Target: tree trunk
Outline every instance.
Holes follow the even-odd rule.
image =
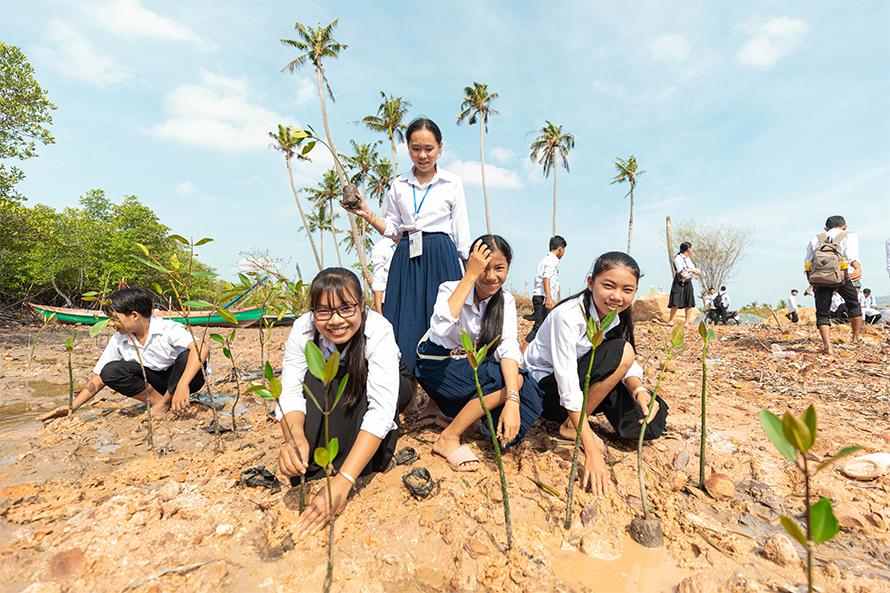
[[[322,270],[324,267],[324,234],[323,221],[320,221],[319,228],[319,235],[320,251],[322,266]]]
[[[69,297],[60,290],[56,283],[55,279],[55,275],[53,274],[50,279],[51,280],[51,284],[55,292],[65,301],[66,305],[70,308],[76,308],[72,302]]]
[[[633,228],[633,218],[634,196],[634,184],[631,180],[630,186],[630,190],[629,194],[630,200],[630,207],[629,220],[627,242],[627,254],[630,255],[631,253],[631,247]]]
[[[672,222],[671,217],[669,214],[666,218],[666,240],[669,262],[669,267],[671,271],[671,276],[672,280],[676,272],[674,265],[674,258],[675,252],[673,243]]]
[[[323,269],[323,262],[319,255],[314,239],[309,229],[309,225],[306,219],[293,178],[291,163],[289,158],[285,157],[286,164],[288,172],[290,184],[298,209],[303,226],[310,243],[311,248],[319,270]]]
[[[552,232],[551,237],[556,236],[557,232],[556,221],[556,212],[557,198],[556,200],[557,192],[557,167],[554,163],[553,172],[554,179],[553,190],[553,202],[552,225]]]
[[[393,175],[397,174],[397,146],[394,139],[394,135],[391,129],[389,132],[389,138],[391,142],[392,152],[392,161]]]
[[[331,215],[329,231],[330,231],[333,241],[339,267],[343,267],[342,259],[337,236],[336,229],[334,225],[334,221],[333,214],[334,212],[333,199],[329,197],[329,206]]]
[[[485,219],[487,234],[491,235],[492,231],[487,192],[487,188],[485,172],[484,149],[484,127],[482,121],[479,121],[480,135],[480,157],[481,177],[483,190],[484,210]]]
[[[335,168],[341,184],[341,188],[345,188],[348,183],[346,176],[340,163],[330,130],[326,105],[324,98],[324,89],[322,72],[320,66],[316,66],[316,79],[322,117],[326,138],[329,146],[333,154]],[[347,212],[351,230],[351,235],[356,248],[363,278],[368,285],[372,285],[372,280],[367,261],[367,256],[364,247],[358,236],[358,232],[354,217],[351,213]]]

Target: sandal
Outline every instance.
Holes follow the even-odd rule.
[[[462,445],[444,458],[453,471],[460,472],[466,472],[477,471],[481,462],[467,445]]]
[[[432,478],[429,472],[426,468],[420,467],[405,473],[402,478],[404,484],[414,498],[420,500],[426,498],[432,494],[437,484]]]

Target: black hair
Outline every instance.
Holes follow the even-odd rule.
[[[405,133],[406,142],[410,142],[411,136],[416,132],[422,130],[430,131],[435,137],[437,144],[442,144],[442,134],[440,129],[436,123],[430,119],[423,117],[419,117],[410,122]]]
[[[567,241],[561,236],[557,235],[552,237],[549,241],[549,250],[551,251],[555,250],[559,248],[563,248],[567,246]]]
[[[791,293],[797,293],[798,291],[797,289],[793,289],[792,288]]]
[[[361,323],[359,328],[346,345],[346,367],[349,377],[343,397],[342,403],[349,408],[356,406],[366,392],[367,372],[367,362],[365,356],[365,326],[367,318],[367,307],[362,299],[363,292],[361,284],[356,274],[346,268],[332,267],[322,270],[313,280],[309,289],[309,301],[311,311],[327,304],[322,302],[327,294],[333,293],[344,303],[355,303],[359,308]],[[319,332],[315,327],[313,340],[317,345],[319,341]],[[336,389],[338,385],[334,384],[332,389]]]
[[[825,229],[826,231],[830,230],[834,228],[839,228],[845,226],[847,224],[843,216],[837,215],[828,217],[825,224]]]
[[[863,292],[867,293],[871,293],[872,292],[870,288],[865,288],[864,287]]]
[[[691,242],[685,241],[680,244],[678,255],[679,254],[681,254],[688,250],[688,249],[692,247],[692,246]]]
[[[110,303],[103,305],[101,310],[110,316],[112,312],[125,315],[135,312],[146,318],[150,318],[152,314],[153,304],[152,295],[147,290],[137,287],[127,287],[114,291],[109,297]]]
[[[599,274],[620,266],[629,268],[638,282],[642,276],[640,268],[635,259],[623,252],[614,251],[602,254],[595,261],[587,278],[595,279]],[[615,330],[621,333],[618,335],[635,349],[633,311],[633,304],[619,314],[619,325]],[[589,313],[592,303],[592,293],[586,285],[583,290],[564,299],[553,308],[555,308],[570,300],[575,299],[583,294],[583,311],[585,319],[589,318]]]
[[[482,318],[480,332],[477,341],[479,347],[493,342],[489,349],[487,358],[492,357],[502,338],[504,308],[503,287],[491,297]],[[480,241],[493,252],[499,252],[503,255],[509,267],[512,261],[512,248],[504,238],[498,235],[484,235],[473,241],[471,251]]]
[[[725,286],[721,286],[720,289],[722,291],[726,291],[726,286],[724,285]]]

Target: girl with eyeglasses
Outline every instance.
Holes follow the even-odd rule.
[[[340,370],[330,386],[329,401],[333,402],[340,379],[348,371],[349,376],[345,391],[329,417],[329,436],[339,440],[339,453],[332,463],[337,472],[332,481],[334,514],[341,512],[357,477],[386,469],[391,461],[398,437],[398,416],[410,401],[412,377],[401,361],[390,323],[381,315],[367,307],[362,299],[363,290],[357,276],[345,268],[326,268],[316,276],[309,289],[310,311],[295,321],[286,344],[282,369],[282,391],[279,401],[281,409],[277,413],[285,440],[279,451],[279,466],[283,474],[293,479],[304,473],[308,481],[324,477],[324,469],[314,463],[312,453],[316,448],[325,446],[322,412],[304,395],[304,386],[322,403],[323,384],[308,371],[304,348],[311,339],[327,358],[336,350],[340,357]],[[323,488],[311,501],[297,524],[297,532],[310,532],[324,525],[329,514]]]

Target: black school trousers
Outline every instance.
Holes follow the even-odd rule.
[[[834,287],[818,286],[814,287],[814,296],[816,308],[816,326],[829,325],[832,318],[830,310],[832,296],[835,289],[842,298],[843,298],[847,308],[847,314],[849,318],[861,317],[862,313],[858,300],[858,292],[852,281],[847,278],[842,286]]]
[[[592,414],[604,414],[619,437],[626,439],[638,439],[641,427],[640,420],[644,418],[644,414],[623,383],[620,381],[606,396]],[[613,338],[605,341],[596,349],[590,381],[591,385],[604,379],[614,373],[618,367],[622,358],[626,341],[620,338]],[[542,415],[545,419],[562,422],[567,418],[567,412],[560,403],[557,383],[554,375],[548,375],[538,382],[544,394],[544,409]],[[662,435],[665,431],[668,406],[660,396],[656,396],[659,408],[654,418],[647,425],[644,440],[652,440]],[[583,390],[591,353],[589,352],[578,360],[578,372],[581,390]]]
[[[532,343],[544,320],[551,311],[551,309],[545,307],[544,305],[546,301],[545,296],[533,296],[532,299],[534,323],[532,328],[525,338],[526,343]]]
[[[120,394],[130,397],[136,396],[144,392],[146,388],[141,368],[138,362],[118,360],[107,363],[100,372],[100,377],[104,384]],[[173,365],[161,371],[157,371],[146,367],[145,374],[149,383],[159,394],[164,395],[168,393],[173,394],[187,365],[189,350],[185,350],[178,355]],[[189,384],[189,393],[197,393],[204,385],[203,373],[198,372]]]

